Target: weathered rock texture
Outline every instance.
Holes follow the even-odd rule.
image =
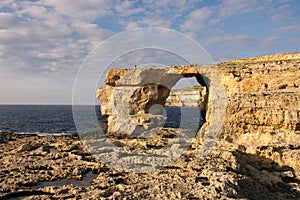
[[[227,103],[227,114],[224,133],[229,139],[235,140],[239,143],[243,143],[251,145],[263,145],[279,143],[298,143],[300,138],[300,90],[299,86],[300,76],[300,53],[296,54],[284,54],[233,61],[218,64],[223,82],[226,89]]]
[[[138,173],[118,171],[99,162],[90,153],[76,135],[54,136],[47,136],[7,134],[1,134],[0,139],[0,165],[0,199],[92,199],[204,199],[300,199],[299,171],[295,171],[290,165],[297,164],[295,154],[286,153],[292,149],[295,151],[300,150],[300,145],[283,145],[279,148],[273,147],[257,147],[254,154],[247,153],[240,145],[235,145],[221,140],[217,146],[213,147],[207,156],[201,158],[192,147],[175,162],[162,169],[149,173]],[[147,139],[131,139],[133,140],[110,138],[127,149],[133,149],[137,152],[160,147],[164,145],[163,140],[169,138],[164,137],[160,139],[156,138]],[[291,161],[288,165],[281,165],[274,161],[274,157],[280,153]]]
[[[196,77],[200,84],[207,87],[208,92],[204,91],[201,99],[200,106],[202,110],[207,112],[207,123],[211,123],[217,118],[211,118],[212,107],[216,101],[210,100],[213,90],[220,89],[215,94],[222,93],[222,89],[215,79],[220,79],[225,88],[226,104],[225,108],[226,112],[222,137],[231,142],[235,142],[250,146],[255,145],[263,145],[274,144],[279,142],[294,143],[300,141],[300,86],[300,53],[292,54],[280,54],[247,59],[236,60],[217,64],[217,75],[214,67],[200,66],[177,66],[160,69],[142,68],[134,70],[124,69],[113,69],[108,71],[106,80],[107,86],[98,90],[97,95],[102,105],[101,109],[103,114],[108,117],[109,131],[117,132],[122,130],[116,124],[128,124],[132,122],[132,127],[139,127],[144,126],[138,131],[142,131],[150,127],[160,126],[164,123],[163,119],[158,117],[160,113],[156,111],[154,116],[150,111],[153,105],[161,105],[153,107],[159,109],[166,105],[166,99],[170,94],[170,89],[180,78],[187,77]],[[123,121],[117,120],[120,115],[125,115],[127,120]],[[111,110],[118,105],[125,105],[120,107],[114,112]],[[206,127],[204,126],[202,131],[198,132],[201,138]],[[124,132],[129,131],[125,127]],[[112,74],[117,74],[117,77]]]
[[[205,86],[192,86],[184,88],[180,89],[177,89],[171,90],[168,98],[166,99],[165,106],[182,107],[203,107],[204,105],[206,95],[207,95]]]
[[[211,123],[221,124],[217,120],[223,120],[222,111],[224,106],[225,94],[223,86],[220,81],[218,71],[214,65],[205,65],[201,66],[178,66],[162,68],[150,68],[126,69],[114,69],[108,70],[105,82],[107,85],[97,90],[97,97],[101,104],[101,111],[103,116],[107,117],[108,121],[108,132],[113,133],[122,133],[132,135],[137,135],[149,129],[163,126],[166,120],[162,113],[167,99],[170,94],[170,89],[181,79],[187,77],[195,77],[199,83],[203,85],[206,89],[201,89],[201,94],[200,102],[195,102],[194,105],[200,105],[201,112],[206,112],[208,117],[213,116],[211,113],[218,113],[221,117],[209,121],[208,124]],[[212,104],[217,101],[223,101],[220,105]],[[209,87],[212,95],[208,95],[207,88]],[[181,103],[185,103],[188,99],[183,99]]]
[[[229,142],[236,144],[243,145],[249,153],[255,153],[254,148],[265,146],[275,146],[282,149],[284,145],[298,145],[300,140],[300,53],[295,53],[291,54],[279,54],[254,58],[237,60],[221,63],[214,66],[175,66],[162,69],[150,69],[142,68],[135,70],[124,69],[123,76],[120,76],[120,69],[108,70],[106,83],[110,84],[96,92],[102,106],[102,112],[108,116],[109,131],[116,132],[122,131],[120,127],[116,128],[116,124],[120,124],[124,127],[124,121],[127,125],[131,120],[134,126],[145,126],[138,131],[143,131],[147,128],[152,127],[163,125],[163,120],[154,120],[148,112],[149,108],[156,103],[162,106],[165,106],[165,101],[169,94],[169,90],[180,78],[187,77],[196,77],[200,84],[207,87],[207,92],[200,104],[201,110],[206,111],[206,122],[203,127],[199,130],[198,137],[198,143],[202,145],[207,135],[219,136],[217,139],[224,139]],[[272,155],[272,159],[281,165],[292,165],[296,170],[300,170],[299,165],[296,160],[300,158],[300,154],[298,150],[284,150],[281,152],[277,152],[276,156]],[[125,102],[129,102],[125,108],[131,111],[126,115],[127,120],[115,122],[120,113],[108,112],[115,104],[120,104]],[[223,125],[221,133],[217,133],[219,129],[210,128],[212,123]],[[222,94],[223,88],[225,92],[226,104],[218,104],[218,100],[222,99]],[[222,106],[226,113],[224,120],[219,120],[224,116],[220,113],[222,110]],[[294,155],[294,162],[284,155],[289,154]],[[212,99],[212,95],[220,94],[220,98],[219,97]],[[110,91],[110,97],[105,97],[106,91]],[[119,80],[113,77],[116,70]],[[219,80],[224,86],[224,88],[220,87]],[[143,89],[148,87],[153,87],[156,89]],[[119,98],[114,98],[114,94],[117,94]],[[151,126],[145,127],[149,121]],[[102,98],[109,99],[102,102]],[[126,99],[121,99],[125,96],[129,97]],[[159,88],[158,85],[164,85]],[[127,129],[124,129],[126,134]]]
[[[300,53],[296,54],[282,54],[227,62],[217,64],[219,74],[210,73],[208,67],[200,70],[196,66],[190,67],[172,67],[168,68],[171,77],[176,83],[179,74],[187,76],[197,76],[199,72],[207,78],[208,95],[203,106],[208,115],[206,124],[214,125],[213,117],[219,110],[220,105],[214,105],[214,100],[218,100],[219,84],[213,78],[220,77],[225,89],[227,104],[225,108],[224,126],[219,135],[218,141],[204,157],[199,154],[199,150],[207,138],[207,133],[218,129],[210,129],[208,125],[204,125],[198,133],[198,137],[175,162],[165,165],[162,169],[146,173],[124,172],[95,159],[90,153],[100,151],[111,156],[115,156],[116,148],[137,155],[147,152],[153,152],[164,147],[176,138],[177,129],[162,129],[155,134],[145,137],[131,137],[127,135],[100,135],[92,132],[90,139],[80,141],[84,136],[71,135],[53,136],[21,135],[10,133],[0,134],[0,199],[147,199],[296,199],[300,199],[300,176],[299,99]],[[135,119],[156,116],[168,95],[170,86],[157,81],[150,83],[151,79],[164,81],[159,74],[166,75],[164,71],[156,71],[155,77],[150,77],[142,85],[137,84],[147,79],[146,75],[141,79],[144,69],[140,69],[136,74],[131,70],[108,71],[107,86],[98,91],[98,97],[103,104],[102,113],[108,117],[115,116],[114,104],[121,103],[123,99],[128,100],[127,109],[116,107],[127,112],[129,117]],[[114,145],[109,148],[103,148],[87,149],[87,143],[101,144],[109,139]],[[136,77],[132,80],[121,80],[123,76]],[[125,155],[123,157],[113,157],[117,164]],[[125,99],[122,91],[131,92]],[[136,104],[130,97],[141,103]],[[112,101],[113,94],[118,97]],[[146,123],[137,121],[136,125]],[[198,76],[199,82],[203,81]],[[150,107],[157,104],[155,108]],[[135,159],[133,155],[131,162]]]
[[[284,143],[280,148],[272,147],[260,147],[254,148],[255,154],[248,153],[239,145],[235,145],[221,140],[217,146],[213,147],[208,155],[200,158],[196,150],[190,149],[175,162],[167,166],[163,170],[159,170],[149,173],[139,173],[118,171],[98,162],[88,151],[76,135],[54,136],[47,136],[7,134],[1,134],[0,139],[0,153],[1,157],[0,180],[0,199],[7,199],[104,199],[228,199],[300,199],[299,171],[295,171],[290,165],[298,163],[293,154],[285,153],[291,150],[300,150],[300,145],[290,146]],[[161,147],[164,136],[160,139],[154,138],[147,140],[140,139],[135,141],[123,139],[113,139],[127,149],[133,149],[137,152]],[[281,165],[274,161],[273,157],[280,153],[291,161],[286,165]]]

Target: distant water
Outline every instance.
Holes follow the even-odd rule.
[[[73,118],[72,105],[0,105],[0,132],[34,133],[45,134],[62,134],[77,133],[76,127]],[[198,108],[186,108],[166,107],[165,115],[167,115],[167,120],[164,127],[172,127],[176,128],[180,127],[185,128],[196,128],[204,122],[199,119],[200,113]],[[84,115],[84,110],[90,110],[94,108],[96,113],[96,117],[99,122],[104,120],[101,116],[100,109],[100,105],[94,106],[79,106],[82,111],[83,109],[82,115]]]

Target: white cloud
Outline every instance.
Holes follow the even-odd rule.
[[[111,4],[111,1],[57,1],[53,0],[47,1],[43,1],[34,2],[26,1],[15,1],[5,2],[1,1],[1,6],[6,6],[10,11],[0,13],[0,36],[1,40],[0,47],[0,60],[1,82],[7,84],[1,84],[4,86],[13,82],[16,86],[16,90],[23,88],[24,93],[21,98],[16,100],[22,103],[33,101],[37,102],[52,101],[67,103],[71,103],[71,97],[72,85],[77,71],[85,57],[92,48],[112,34],[112,31],[104,29],[89,21],[102,16],[110,12],[109,7],[103,8],[107,5]],[[45,92],[41,95],[35,95],[36,91],[35,85],[40,88],[44,87]],[[23,85],[18,81],[18,77],[30,77]],[[13,103],[14,94],[5,94]],[[60,89],[64,92],[50,93],[54,88]],[[0,93],[6,93],[5,87],[0,87]],[[49,96],[53,95],[53,99],[46,99],[47,91]],[[9,104],[9,100],[1,99],[1,102],[5,101]],[[34,95],[37,100],[29,97]]]
[[[194,3],[194,1],[190,0],[167,0],[161,1],[153,0],[147,0],[142,2],[145,7],[147,7],[147,10],[151,10],[152,13],[159,14],[169,14],[173,15],[177,13],[181,13],[191,8],[194,8],[190,5]]]
[[[72,25],[78,33],[84,35],[87,39],[86,43],[87,42],[91,43],[93,47],[94,47],[111,35],[112,35],[112,32],[110,31],[99,27],[98,25],[81,21],[81,22],[74,21],[73,23],[72,21]]]
[[[52,79],[68,79],[72,82],[79,67],[85,57],[92,48],[100,42],[108,37],[113,32],[101,28],[94,24],[78,20],[74,20],[63,15],[52,9],[38,5],[30,5],[24,1],[23,5],[19,4],[18,10],[10,13],[0,13],[0,38],[2,38],[0,45],[1,54],[0,55],[0,71],[4,73],[6,77],[9,74],[32,76],[38,76],[42,75],[48,77],[56,77]],[[58,84],[56,81],[54,85]]]
[[[189,0],[174,0],[154,1],[150,0],[140,1],[132,1],[129,0],[125,1],[119,1],[115,4],[114,10],[118,15],[114,15],[119,23],[124,29],[128,30],[139,27],[143,27],[152,26],[170,28],[177,28],[181,22],[179,18],[183,17],[192,10],[199,1]]]
[[[111,12],[111,8],[114,4],[114,0],[100,0],[102,1],[92,0],[79,1],[69,0],[42,0],[42,4],[48,6],[52,7],[58,12],[68,17],[73,18],[80,20],[94,20],[103,16],[106,15]]]
[[[272,2],[272,3],[268,8],[267,12],[272,23],[282,24],[286,24],[291,22],[298,23],[298,20],[295,20],[295,16],[293,16],[294,12],[295,6],[293,6],[290,0],[279,0]]]
[[[13,14],[2,13],[0,14],[1,32],[1,37],[6,39],[0,44],[5,47],[4,48],[5,59],[10,59],[10,57],[17,58],[14,62],[10,63],[11,66],[14,63],[19,66],[20,66],[19,62],[23,63],[21,66],[30,65],[34,60],[34,54],[31,53],[34,51],[43,51],[54,48],[56,46],[58,46],[59,40],[61,40],[68,36],[72,31],[67,27],[62,28],[57,30],[55,29],[60,27],[50,27],[41,22],[37,20],[30,20],[19,17]]]
[[[121,1],[117,3],[116,3],[114,8],[117,13],[121,16],[123,17],[132,15],[146,12],[143,8],[139,7],[135,7],[135,1],[128,1],[124,0],[126,1]]]
[[[240,14],[256,12],[257,11],[264,10],[265,2],[267,1],[259,0],[253,0],[249,1],[243,0],[223,0],[223,2],[220,7],[218,14],[218,17],[222,18],[223,17],[227,17]]]
[[[17,11],[16,14],[20,14],[20,16],[23,14],[27,14],[33,17],[35,17],[45,19],[50,16],[47,15],[49,14],[48,10],[44,7],[39,5],[31,5],[27,3],[23,3],[22,9]]]
[[[135,29],[140,27],[140,25],[136,22],[131,21],[127,22],[123,21],[124,22],[120,22],[124,24],[126,30],[130,30]]]
[[[170,21],[166,19],[152,18],[148,18],[144,19],[138,22],[143,26],[148,27],[160,27],[169,28],[171,26],[171,22]]]
[[[140,27],[159,27],[170,28],[172,25],[172,21],[177,18],[173,15],[174,11],[174,6],[171,5],[177,5],[173,2],[169,0],[164,1],[143,1],[139,4],[135,1],[122,1],[115,5],[114,9],[117,14],[116,18],[118,22],[124,29],[128,30]],[[179,13],[183,9],[186,7],[182,6],[182,8],[175,11],[175,12]]]
[[[10,5],[13,1],[14,0],[3,0],[1,1],[0,2],[0,7],[6,7]]]
[[[211,18],[212,12],[211,8],[205,7],[204,8],[198,9],[191,12],[188,16],[185,22],[180,26],[181,30],[185,31],[189,31],[190,30],[195,31],[200,30],[206,26],[207,21]]]
[[[123,20],[123,19],[118,22],[127,30],[131,30],[136,28],[147,27],[156,27],[167,28],[171,28],[171,21],[166,19],[162,19],[154,17],[154,18],[149,17],[145,17],[141,19],[136,21],[131,21]]]
[[[298,25],[288,25],[282,26],[277,29],[277,31],[281,32],[285,32],[298,31],[300,30],[300,25],[296,24]]]

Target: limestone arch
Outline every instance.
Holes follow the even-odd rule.
[[[222,124],[224,123],[226,102],[225,95],[225,91],[217,69],[215,65],[191,65],[187,66],[173,66],[162,68],[148,68],[126,69],[113,69],[107,72],[106,77],[106,86],[97,90],[97,95],[99,98],[101,105],[101,112],[107,116],[108,116],[108,132],[119,132],[123,130],[126,132],[142,132],[150,127],[156,127],[156,121],[161,125],[161,118],[157,116],[152,116],[148,114],[144,108],[146,108],[145,103],[151,102],[150,98],[158,94],[159,89],[158,85],[162,85],[167,88],[171,88],[182,78],[195,77],[199,84],[206,87],[207,94],[204,102],[205,102],[206,123],[202,126],[197,135],[201,136],[206,135],[213,136],[210,138],[217,138],[213,135],[218,134],[222,131]],[[143,91],[144,86],[157,84],[155,92],[151,94],[149,93],[143,96],[142,92],[138,93],[137,98],[131,95],[137,91]],[[104,93],[110,94],[111,98],[107,98],[100,94],[106,94]],[[164,99],[160,99],[162,106],[167,96]],[[132,110],[127,108],[133,107],[131,106],[136,106]],[[151,108],[151,105],[146,106]],[[157,101],[153,101],[152,102],[157,103]]]

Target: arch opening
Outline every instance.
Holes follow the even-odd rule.
[[[198,130],[202,127],[206,120],[206,116],[208,93],[207,86],[205,81],[201,74],[196,75],[184,77],[177,81],[175,85],[171,89],[169,95],[166,100],[165,105],[165,112],[164,114],[167,118],[166,122],[164,127],[169,128],[182,128]]]

